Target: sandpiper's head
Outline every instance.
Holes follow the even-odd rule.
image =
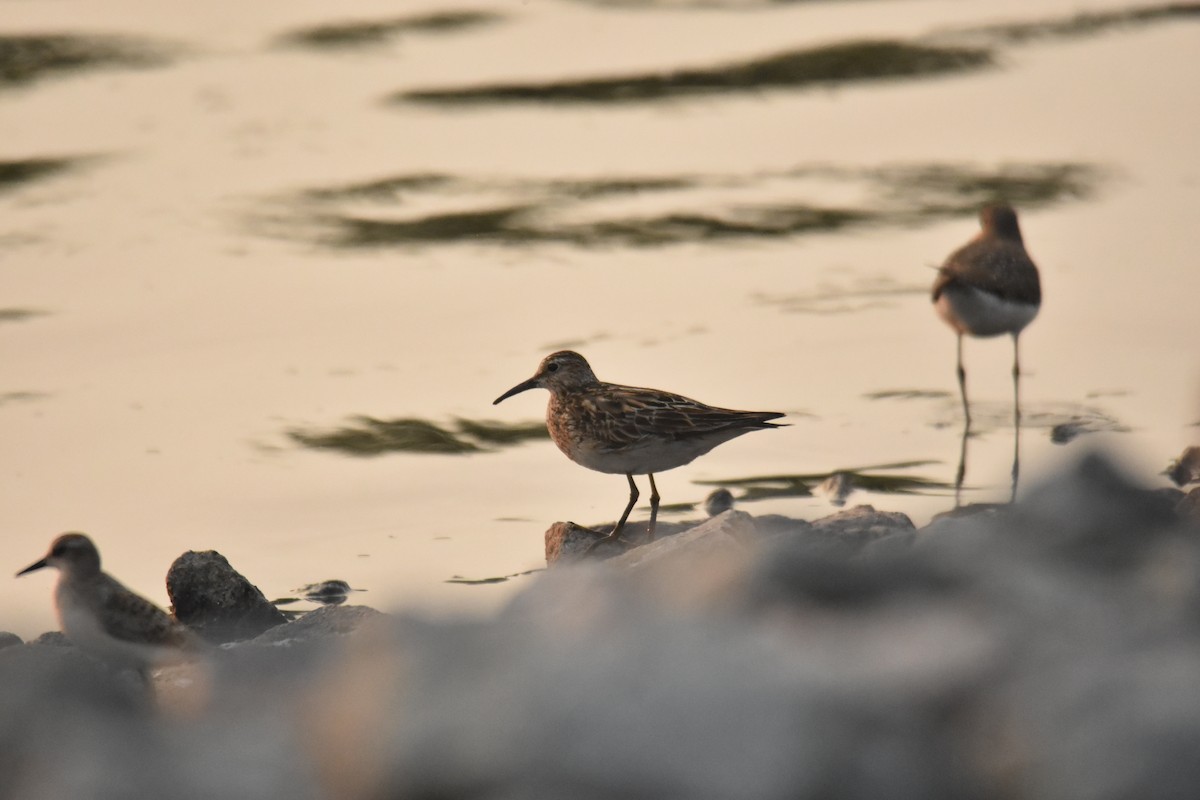
[[[582,387],[598,382],[586,360],[576,352],[563,350],[556,352],[544,358],[534,376],[510,389],[495,400],[493,404],[497,404],[511,396],[535,388],[545,388],[553,393]]]
[[[980,212],[980,223],[983,232],[1000,238],[1018,241],[1022,240],[1016,212],[1012,207],[1005,204],[992,204],[983,207]]]
[[[50,566],[75,575],[86,575],[100,572],[100,557],[98,551],[90,538],[81,533],[64,533],[54,540],[49,551],[45,557],[17,573],[18,576]]]

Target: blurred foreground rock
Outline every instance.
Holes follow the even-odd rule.
[[[1093,457],[1043,485],[1017,506],[942,519],[917,532],[898,517],[855,508],[822,525],[726,511],[700,526],[608,560],[565,564],[543,574],[493,618],[439,619],[328,607],[312,614],[307,635],[297,622],[220,651],[210,675],[190,683],[199,704],[166,714],[56,647],[29,644],[0,648],[0,797],[367,798],[651,798],[768,800],[881,798],[1193,798],[1200,779],[1200,587],[1200,530],[1169,507],[1161,493],[1133,485],[1106,460]]]

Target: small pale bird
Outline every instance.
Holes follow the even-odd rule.
[[[155,667],[183,660],[187,655],[201,653],[206,647],[197,636],[150,601],[136,594],[101,570],[100,556],[92,540],[82,533],[64,533],[54,540],[47,556],[18,572],[19,576],[47,567],[57,567],[59,574],[54,594],[57,616],[63,633],[80,649],[96,658],[121,668],[134,668],[144,675]]]
[[[626,475],[630,490],[628,503],[612,531],[599,541],[617,541],[640,494],[633,475],[648,475],[651,492],[651,511],[647,538],[653,539],[660,498],[653,474],[685,465],[722,443],[753,430],[781,427],[768,421],[782,417],[783,413],[741,411],[712,407],[685,397],[654,389],[599,382],[585,358],[572,351],[558,351],[544,358],[534,376],[510,389],[495,400],[493,405],[529,389],[544,388],[551,392],[546,414],[547,428],[555,444],[572,461],[599,472]]]
[[[1022,331],[1038,314],[1042,298],[1038,269],[1026,251],[1015,211],[1007,205],[987,205],[980,212],[981,231],[968,243],[951,254],[940,268],[932,288],[932,300],[938,314],[957,333],[957,373],[966,422],[971,424],[962,354],[963,334],[985,338],[1009,333],[1013,342],[1014,417],[1019,419],[1019,365],[1018,340]]]

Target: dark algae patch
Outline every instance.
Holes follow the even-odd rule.
[[[345,248],[470,242],[515,245],[562,243],[584,246],[659,246],[692,242],[756,238],[777,238],[808,232],[834,230],[869,219],[869,215],[852,210],[816,208],[809,206],[746,206],[712,214],[672,212],[650,217],[615,219],[559,225],[537,217],[537,206],[521,205],[465,212],[437,214],[403,221],[332,215],[322,218],[320,225],[326,229],[325,244]]]
[[[375,180],[338,186],[318,188],[305,191],[303,195],[306,199],[317,201],[366,200],[384,200],[394,198],[406,192],[425,191],[444,187],[454,182],[454,177],[437,173],[413,173]]]
[[[0,193],[62,172],[77,164],[77,160],[69,158],[33,158],[21,160],[0,161]]]
[[[553,193],[578,199],[586,199],[647,192],[676,191],[692,188],[698,183],[695,179],[684,176],[670,177],[635,177],[619,179],[573,180],[552,181],[546,185]]]
[[[449,104],[534,102],[555,103],[616,103],[646,101],[702,95],[741,93],[772,88],[801,88],[949,73],[989,66],[993,60],[990,50],[970,47],[925,45],[886,40],[840,43],[719,66],[626,76],[530,83],[495,84],[470,87],[408,91],[394,96],[394,100]]]
[[[548,438],[544,423],[511,424],[488,421],[456,420],[452,427],[444,427],[426,420],[407,418],[384,420],[366,416],[358,416],[351,419],[351,424],[335,429],[318,430],[294,428],[287,431],[288,438],[306,448],[336,451],[346,455],[366,457],[392,453],[464,454],[489,450],[499,446],[509,446],[532,439]]]
[[[335,186],[307,189],[300,194],[302,199],[318,202],[330,202],[365,200],[386,201],[408,194],[430,193],[467,195],[477,192],[501,192],[568,200],[583,200],[653,192],[680,191],[696,188],[703,179],[686,176],[634,176],[618,178],[529,180],[516,179],[470,179],[443,173],[410,173],[383,178]]]
[[[890,390],[881,390],[867,393],[863,395],[868,400],[899,400],[903,401],[914,400],[942,400],[952,396],[951,392],[942,390],[912,389],[894,389]]]
[[[506,582],[514,578],[518,578],[542,572],[546,568],[536,568],[506,575],[478,578],[468,578],[460,575],[456,575],[451,578],[444,581],[446,583],[468,585],[492,585]]]
[[[545,423],[540,421],[532,423],[507,423],[495,421],[478,421],[458,418],[455,423],[459,432],[480,442],[499,446],[516,444],[530,440],[550,438]]]
[[[21,322],[47,314],[47,312],[36,309],[20,308],[0,308],[0,323]]]
[[[656,101],[717,94],[738,94],[770,89],[830,87],[873,81],[905,79],[964,72],[993,66],[996,62],[994,47],[1042,39],[1095,35],[1115,29],[1179,20],[1200,19],[1200,3],[1173,3],[1154,6],[1080,13],[1066,18],[1030,21],[940,32],[914,41],[870,40],[843,42],[718,65],[625,75],[538,82],[493,83],[470,86],[408,90],[391,96],[393,101],[459,105],[513,103],[623,103]],[[706,1],[682,5],[694,8],[710,6]],[[782,0],[755,4],[761,6],[786,4]]]
[[[983,169],[963,164],[938,164],[890,167],[874,171],[873,176],[879,187],[916,217],[940,218],[949,215],[975,214],[980,206],[992,202],[1003,202],[1025,209],[1044,207],[1066,199],[1085,199],[1091,197],[1105,177],[1105,171],[1093,164],[1068,163],[1008,164],[992,169]]]
[[[1090,12],[1081,12],[1068,18],[985,26],[960,32],[972,35],[981,35],[995,41],[1018,44],[1033,41],[1055,38],[1075,38],[1097,35],[1120,29],[1181,20],[1200,21],[1200,3],[1170,3],[1161,5]]]
[[[468,10],[460,10],[378,20],[336,22],[309,27],[285,34],[278,39],[283,45],[325,49],[346,49],[378,45],[400,35],[415,33],[431,34],[456,32],[496,22],[501,19],[500,15],[489,12]]]
[[[336,429],[323,431],[289,430],[287,435],[294,441],[308,448],[331,450],[354,456],[373,456],[391,452],[402,452],[456,454],[479,451],[479,447],[430,422],[417,419],[382,420],[366,416],[360,416],[353,419],[353,424]]]
[[[518,219],[531,209],[526,206],[510,206],[498,208],[472,211],[442,213],[404,220],[385,220],[346,216],[334,216],[326,219],[332,230],[329,244],[340,247],[366,247],[384,245],[469,241],[474,240],[501,241],[528,241],[533,237],[525,232]]]
[[[850,209],[824,208],[799,204],[795,205],[760,205],[735,207],[723,213],[706,214],[694,213],[671,213],[639,219],[619,219],[574,226],[561,231],[560,238],[580,244],[643,246],[657,246],[681,243],[751,238],[776,238],[817,231],[832,231],[867,220],[868,214]]]
[[[921,224],[961,216],[974,216],[982,203],[1000,199],[1027,210],[1092,196],[1108,174],[1098,166],[1075,163],[1013,163],[988,168],[967,164],[925,164],[862,168],[811,166],[747,175],[651,175],[570,179],[474,178],[437,173],[412,173],[355,183],[300,190],[289,202],[285,217],[268,220],[261,227],[288,236],[300,235],[326,247],[347,249],[475,243],[508,246],[562,244],[583,247],[654,247],[688,243],[778,239],[866,226]],[[893,295],[915,291],[912,287],[874,284],[856,289],[836,288],[827,296],[763,299],[791,310],[830,313],[853,310],[865,304],[889,302]],[[822,205],[810,180],[861,186],[862,206]],[[433,198],[443,209],[447,200],[473,204],[477,195],[502,195],[497,205],[422,214],[407,211],[408,206],[420,207]],[[697,193],[716,187],[746,198],[721,204],[692,202]],[[796,197],[758,203],[750,199],[757,187],[770,183],[773,196],[793,185]],[[647,211],[645,205],[621,204],[623,196],[649,196],[659,208]]]
[[[49,75],[106,67],[145,67],[160,66],[167,61],[163,48],[138,40],[128,38],[54,34],[38,35],[0,35],[0,89],[26,84]]]

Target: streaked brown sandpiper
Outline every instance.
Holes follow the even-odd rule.
[[[660,498],[653,474],[685,465],[722,443],[754,430],[781,427],[769,421],[785,415],[778,412],[750,412],[713,407],[685,397],[656,389],[620,385],[599,381],[583,356],[571,351],[558,351],[544,358],[534,376],[508,390],[494,401],[494,405],[528,389],[544,388],[551,392],[546,415],[548,431],[558,448],[572,461],[599,472],[626,475],[630,490],[629,501],[614,528],[599,541],[617,541],[640,494],[633,476],[649,476],[651,511],[647,538],[653,539]]]

